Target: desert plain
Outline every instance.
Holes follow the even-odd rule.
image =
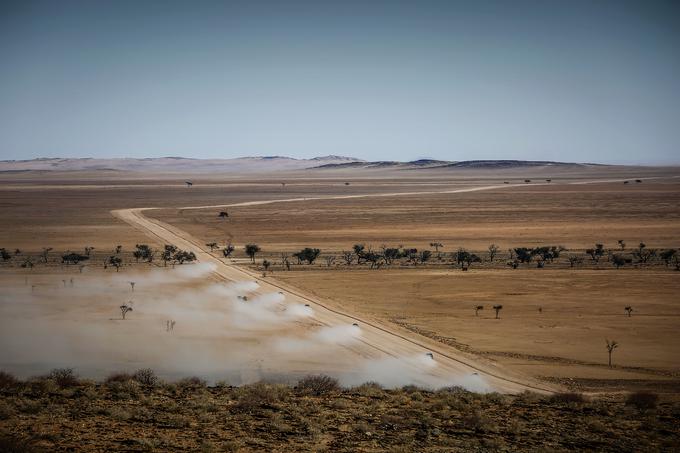
[[[73,368],[80,377],[102,381],[113,373],[152,368],[163,380],[174,381],[194,376],[211,385],[242,385],[262,382],[292,384],[308,375],[329,375],[349,389],[368,381],[393,390],[410,384],[429,391],[454,387],[476,392],[608,395],[650,390],[674,402],[680,389],[677,347],[680,343],[679,258],[666,251],[680,247],[680,169],[672,167],[627,167],[588,165],[512,165],[445,168],[324,168],[232,174],[94,170],[52,171],[8,171],[0,174],[0,246],[6,251],[0,264],[0,369],[27,380],[56,368]],[[162,255],[166,244],[194,254],[187,262]],[[519,260],[518,247],[533,252],[529,261]],[[318,249],[311,262],[296,252]],[[146,244],[153,257],[134,255]],[[249,244],[259,246],[251,257],[244,251]],[[616,341],[609,364],[607,344]],[[69,265],[68,254],[81,256]]]

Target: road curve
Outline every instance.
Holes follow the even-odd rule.
[[[215,274],[228,281],[257,280],[260,285],[259,293],[280,292],[284,294],[287,302],[309,304],[314,310],[313,320],[320,324],[328,326],[356,323],[361,327],[361,340],[364,348],[372,358],[391,357],[398,358],[424,356],[428,351],[434,354],[437,366],[427,372],[443,382],[450,378],[452,383],[458,379],[473,375],[481,376],[491,390],[506,393],[517,393],[527,390],[546,393],[556,391],[556,387],[540,383],[525,376],[515,374],[481,358],[467,354],[449,346],[382,322],[342,311],[309,295],[276,281],[270,277],[264,278],[250,270],[217,258],[207,251],[200,242],[187,233],[169,224],[144,216],[142,212],[158,208],[150,207],[115,210],[110,212],[136,229],[161,242],[175,245],[182,249],[194,252],[200,261],[215,264]],[[314,200],[404,196],[430,194],[449,194],[508,188],[517,185],[492,185],[460,189],[437,191],[384,193],[376,194],[311,197],[258,201],[219,205],[183,207],[178,209],[191,209],[246,206]]]

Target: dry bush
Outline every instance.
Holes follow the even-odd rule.
[[[133,379],[142,385],[150,387],[156,386],[159,382],[159,378],[155,375],[154,371],[148,368],[144,368],[146,369],[141,369],[136,371],[133,376]]]
[[[113,419],[119,421],[126,421],[132,418],[132,414],[128,411],[118,406],[113,406],[105,410],[106,414]]]
[[[46,409],[49,405],[46,401],[44,402],[41,400],[19,400],[16,406],[19,411],[26,414],[37,414],[41,412]]]
[[[106,384],[110,384],[115,382],[119,382],[120,383],[130,381],[134,379],[132,375],[128,373],[124,372],[117,372],[111,374],[106,378],[105,382]]]
[[[53,369],[47,377],[52,380],[61,388],[67,388],[74,387],[79,385],[79,381],[72,368],[60,368],[56,369]]]
[[[205,388],[207,384],[206,381],[198,377],[194,376],[192,377],[184,378],[180,380],[177,384],[180,388],[187,389]]]
[[[626,401],[626,405],[634,406],[637,409],[641,411],[655,409],[657,406],[659,398],[657,394],[650,392],[643,391],[639,391],[630,394]]]
[[[235,394],[237,401],[233,409],[242,412],[250,412],[263,409],[273,408],[275,403],[282,403],[287,402],[290,396],[290,390],[287,386],[275,384],[270,384],[260,382],[244,386],[237,388]]]
[[[122,400],[133,399],[139,396],[140,390],[140,383],[134,380],[120,381],[122,382],[115,381],[108,384],[113,399]]]
[[[10,390],[14,389],[19,386],[21,382],[17,378],[11,374],[0,370],[0,390]]]
[[[574,392],[567,392],[563,393],[556,393],[550,396],[550,402],[558,404],[580,404],[586,402],[585,398],[582,394]]]
[[[303,394],[307,394],[319,396],[339,391],[340,387],[337,379],[323,375],[317,376],[307,376],[298,382],[295,388],[297,391]]]
[[[375,382],[367,382],[351,389],[353,392],[366,397],[378,397],[383,396],[384,392],[383,388],[379,383]]]
[[[461,419],[463,426],[468,429],[473,430],[477,432],[485,432],[491,430],[491,422],[489,418],[478,410],[473,410],[464,415]]]

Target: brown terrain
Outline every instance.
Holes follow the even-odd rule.
[[[680,247],[680,170],[674,168],[513,166],[509,168],[363,169],[332,168],[230,176],[207,174],[186,175],[104,170],[6,172],[0,175],[0,244],[9,256],[0,263],[1,298],[0,368],[29,381],[4,388],[0,429],[15,434],[37,425],[30,439],[49,450],[271,450],[275,444],[281,450],[412,451],[416,438],[424,451],[535,449],[662,450],[677,445],[677,400],[680,384],[676,347],[680,339],[677,261],[660,259],[661,251]],[[150,389],[123,378],[124,390],[87,382],[62,387],[56,378],[31,378],[67,366],[86,378],[102,380],[114,372],[152,368],[166,381],[195,375],[213,385],[221,381],[241,388],[167,385]],[[385,247],[433,252],[425,262],[403,258],[373,266],[341,259],[357,243],[379,253]],[[309,374],[333,376],[345,388],[315,396],[286,387],[258,388],[258,380],[292,384]],[[168,243],[195,254],[199,264],[164,264],[158,251],[150,264],[131,255],[138,243],[160,250]],[[511,268],[510,248],[560,245],[566,249],[539,269],[535,260]],[[628,392],[651,391],[661,395],[661,405],[651,412],[623,404]],[[83,254],[86,246],[94,247],[83,266],[62,264],[61,256],[69,251]],[[291,255],[305,247],[321,249],[313,265],[298,263]],[[481,257],[464,272],[454,256],[460,247]],[[508,394],[491,398],[463,392],[444,397],[441,386]],[[589,401],[558,401],[548,395],[568,391],[590,393]],[[419,391],[355,389],[370,380],[393,390],[412,383]],[[91,423],[126,432],[120,437],[101,436]],[[252,264],[242,249],[251,242],[261,247]],[[605,339],[619,342],[609,367]],[[239,404],[248,392],[259,392],[246,411]],[[585,251],[603,243],[603,255],[596,260]],[[123,322],[118,306],[122,303],[134,308]],[[122,258],[120,269],[105,264],[111,255]],[[642,263],[636,254],[654,249],[657,253]],[[611,263],[619,255],[629,260],[618,270]],[[236,250],[226,259],[221,251],[229,242]],[[492,261],[486,248],[492,243],[500,249]],[[59,438],[52,418],[68,434]],[[164,410],[169,403],[194,409]],[[407,421],[388,420],[407,412]],[[496,320],[492,305],[503,305]],[[465,421],[470,412],[482,418]]]

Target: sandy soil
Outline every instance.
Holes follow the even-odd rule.
[[[675,296],[680,289],[677,272],[666,270],[555,270],[541,269],[448,271],[410,269],[406,270],[276,272],[276,278],[304,289],[321,298],[337,301],[347,310],[392,321],[412,331],[494,359],[510,368],[539,376],[615,379],[651,379],[678,374],[680,370],[675,347],[680,341],[678,326],[680,307]],[[613,354],[615,368],[608,369],[605,339],[617,340],[621,345]],[[492,305],[503,304],[499,319],[495,319]],[[629,318],[623,308],[629,304],[635,309]],[[484,308],[476,317],[473,309],[482,304]]]
[[[196,281],[139,287],[137,298],[157,301],[152,311],[143,303],[125,323],[110,320],[124,296],[126,285],[98,274],[99,260],[90,264],[91,273],[75,279],[92,279],[93,291],[70,294],[62,283],[62,273],[78,273],[54,266],[29,273],[9,263],[1,267],[6,291],[1,306],[7,338],[24,338],[15,324],[48,345],[53,320],[59,337],[75,331],[80,338],[57,350],[71,350],[65,357],[77,358],[73,344],[88,344],[94,357],[97,345],[109,345],[90,369],[95,374],[112,370],[102,364],[128,368],[148,362],[169,375],[182,374],[183,360],[174,361],[163,323],[176,311],[187,319],[173,336],[193,346],[179,354],[190,358],[195,350],[207,351],[198,362],[204,377],[227,375],[236,382],[247,382],[279,373],[338,372],[351,368],[360,379],[378,371],[424,382],[484,374],[495,389],[517,392],[527,385],[550,388],[551,383],[536,384],[531,376],[646,379],[663,379],[678,368],[672,364],[672,345],[676,343],[677,313],[672,299],[678,288],[672,272],[660,270],[590,271],[474,270],[461,279],[459,273],[442,269],[368,272],[276,272],[276,280],[205,252],[205,242],[232,240],[237,246],[252,241],[264,246],[266,256],[310,246],[337,252],[357,242],[425,247],[433,240],[443,241],[448,252],[460,246],[482,251],[492,241],[504,248],[514,245],[557,244],[578,248],[625,239],[630,245],[643,240],[653,247],[677,247],[680,188],[674,169],[597,169],[582,175],[572,169],[559,175],[531,169],[532,178],[553,176],[553,182],[524,184],[520,170],[428,175],[411,173],[354,176],[354,172],[294,175],[267,175],[236,179],[202,175],[190,189],[176,176],[125,177],[83,173],[64,175],[4,175],[0,187],[0,203],[8,214],[0,218],[0,244],[10,250],[21,248],[35,254],[44,246],[76,250],[91,244],[104,254],[120,243],[128,251],[135,243],[174,244],[196,252],[202,262],[216,265],[210,276]],[[278,320],[270,331],[228,324],[238,300],[233,292],[223,302],[209,294],[215,284],[260,280],[251,296],[283,292],[284,300],[265,305],[265,315]],[[289,358],[263,339],[286,338],[286,345],[299,346],[326,327],[351,327],[352,321],[360,324],[361,341],[332,341],[335,347]],[[49,351],[22,359],[16,340],[6,362],[25,375],[59,362],[49,359]],[[615,354],[616,369],[602,368],[604,335],[619,333],[622,346]],[[489,319],[488,309],[477,319],[469,305],[501,299],[505,307],[500,322]],[[292,320],[284,314],[288,309],[309,304],[314,315]],[[203,329],[200,314],[205,307],[223,323]],[[423,373],[422,359],[425,351],[434,351],[438,366]],[[193,291],[209,302],[204,306],[175,296]],[[226,222],[217,218],[217,206],[234,205]],[[636,308],[632,319],[625,318],[621,308],[630,302]],[[645,177],[642,184],[622,184],[621,178]],[[138,266],[122,271],[139,280]],[[224,343],[243,354],[224,354]],[[135,344],[154,345],[136,355]],[[494,330],[475,325],[492,321]],[[540,318],[535,317],[538,304],[545,309]],[[225,325],[237,334],[224,336]],[[588,180],[596,173],[605,182]],[[376,360],[387,367],[370,368]],[[161,208],[140,214],[143,207]]]

